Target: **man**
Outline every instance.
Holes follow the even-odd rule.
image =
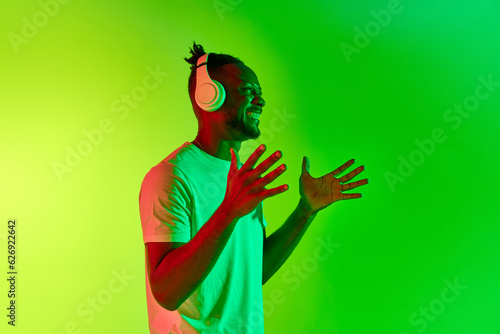
[[[146,249],[146,278],[150,333],[264,333],[262,286],[281,266],[289,256],[318,212],[336,201],[362,197],[359,193],[348,194],[343,192],[368,183],[368,179],[347,183],[364,169],[363,165],[341,177],[336,177],[355,162],[351,160],[319,179],[309,175],[309,160],[304,156],[299,184],[300,199],[296,208],[282,226],[269,237],[265,232],[266,222],[263,215],[262,200],[288,190],[288,184],[268,189],[267,185],[279,177],[286,169],[284,163],[263,176],[283,155],[278,150],[257,164],[267,148],[263,145],[257,148],[244,164],[239,161],[238,152],[243,141],[260,136],[259,119],[265,104],[256,74],[240,60],[225,54],[206,54],[200,45],[194,44],[187,62],[192,64],[189,82],[189,94],[198,123],[198,134],[192,142],[186,142],[149,171],[143,181],[139,198],[144,241]]]

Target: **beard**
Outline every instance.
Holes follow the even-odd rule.
[[[245,113],[240,120],[237,113],[227,113],[225,119],[225,123],[228,128],[236,130],[243,134],[250,139],[257,139],[261,133],[257,125],[248,124],[245,120]]]

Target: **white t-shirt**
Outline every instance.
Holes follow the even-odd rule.
[[[262,286],[263,232],[267,224],[263,215],[262,202],[253,212],[239,219],[225,247],[213,268],[199,287],[181,306],[177,311],[171,312],[161,307],[152,296],[146,265],[146,281],[149,325],[151,333],[218,333],[250,333],[255,334],[264,333]],[[222,202],[225,194],[230,161],[223,160],[210,155],[189,142],[185,143],[148,172],[143,181],[139,197],[140,212],[144,244],[151,242],[188,242],[212,215]]]

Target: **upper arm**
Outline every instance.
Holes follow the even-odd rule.
[[[139,205],[144,244],[153,243],[173,243],[172,247],[157,247],[161,248],[167,248],[166,252],[174,248],[176,243],[183,243],[189,241],[191,237],[192,205],[192,195],[187,181],[180,170],[174,166],[169,164],[162,164],[164,165],[154,167],[145,177],[142,183],[139,198]]]

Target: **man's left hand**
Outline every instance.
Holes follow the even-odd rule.
[[[364,185],[368,184],[368,179],[346,183],[364,170],[364,166],[358,167],[342,177],[336,177],[340,174],[354,163],[354,158],[348,161],[333,171],[318,178],[312,177],[309,173],[310,164],[308,158],[304,156],[302,166],[302,173],[299,180],[299,189],[302,202],[310,212],[314,214],[339,200],[354,199],[362,197],[360,193],[342,193],[345,191]]]

